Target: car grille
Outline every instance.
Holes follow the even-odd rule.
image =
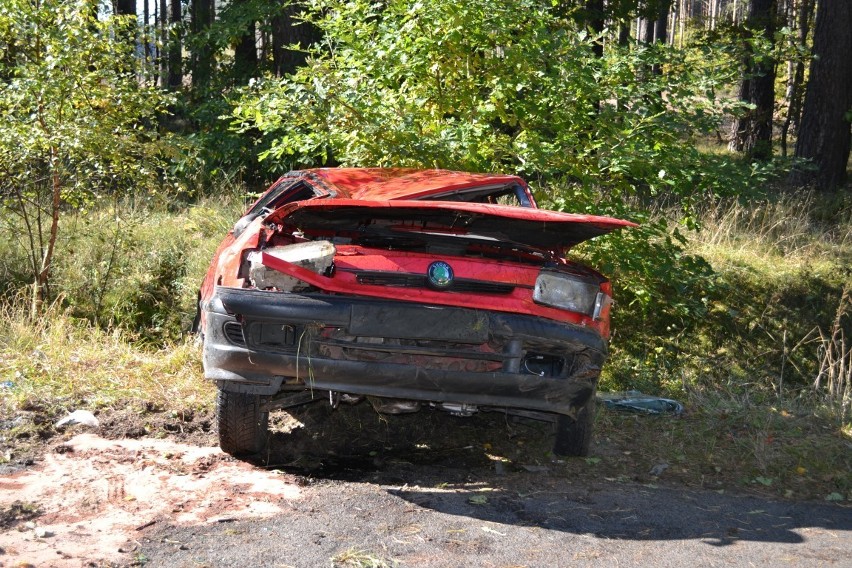
[[[411,288],[429,288],[427,279],[424,275],[386,272],[359,272],[356,277],[358,283],[368,285]],[[516,287],[511,284],[499,283],[469,279],[457,279],[445,290],[455,292],[492,294],[511,294]]]
[[[238,322],[231,321],[224,323],[223,331],[227,339],[233,344],[240,346],[245,346],[246,342],[244,337],[242,325]]]

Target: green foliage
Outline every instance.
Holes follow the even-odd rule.
[[[35,184],[43,170],[58,170],[66,189],[62,197],[75,205],[84,203],[99,190],[119,186],[125,179],[142,180],[151,178],[150,164],[140,161],[151,152],[150,126],[165,103],[163,96],[154,88],[140,85],[137,79],[138,67],[132,51],[133,45],[123,41],[125,24],[121,18],[112,17],[102,21],[95,17],[97,6],[93,2],[48,0],[36,4],[21,0],[9,0],[0,5],[0,74],[4,79],[0,85],[0,105],[4,118],[0,132],[0,166],[5,177],[14,172],[19,182]],[[6,180],[4,190],[10,191]]]
[[[594,40],[571,20],[560,19],[550,4],[535,0],[420,2],[397,0],[383,4],[318,0],[311,3],[314,23],[324,32],[328,45],[291,78],[255,81],[234,103],[234,126],[244,132],[260,132],[272,145],[261,157],[293,166],[334,163],[359,166],[376,165],[436,167],[478,171],[515,171],[536,179],[563,179],[588,190],[603,191],[618,199],[636,192],[673,195],[678,199],[697,194],[733,192],[745,186],[741,177],[735,186],[705,174],[717,166],[694,147],[697,136],[717,128],[724,114],[739,104],[717,96],[736,75],[734,50],[705,43],[681,50],[660,46],[609,47],[602,59],[593,55]],[[654,64],[666,70],[661,76],[650,72]]]
[[[49,0],[35,3],[24,0],[9,0],[0,4],[0,121],[0,205],[7,228],[28,253],[31,276],[39,286],[46,287],[60,217],[67,209],[86,211],[100,195],[133,187],[136,192],[157,191],[163,181],[158,157],[163,144],[151,127],[167,101],[156,88],[143,86],[136,77],[141,73],[133,53],[132,23],[123,17],[97,18],[98,2]]]

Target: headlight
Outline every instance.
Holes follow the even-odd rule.
[[[537,278],[533,294],[534,301],[541,304],[584,314],[596,319],[600,318],[602,312],[611,302],[611,298],[599,290],[601,285],[580,279],[575,276],[551,272],[541,272]]]
[[[294,292],[309,289],[310,285],[289,274],[267,267],[262,263],[262,252],[282,260],[312,271],[318,274],[322,274],[332,266],[336,249],[330,241],[319,240],[288,245],[270,247],[265,249],[250,252],[247,257],[249,264],[249,277],[254,286],[259,289],[272,288],[287,292]]]

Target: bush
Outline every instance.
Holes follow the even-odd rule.
[[[137,210],[123,199],[109,209],[94,211],[66,229],[66,236],[58,245],[54,284],[61,293],[62,305],[75,318],[87,320],[103,328],[120,328],[127,336],[158,344],[178,339],[188,331],[195,315],[197,290],[215,249],[243,208],[242,201],[233,197],[205,198],[198,203],[173,212],[152,202]]]

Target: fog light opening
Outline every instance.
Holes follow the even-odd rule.
[[[528,353],[522,360],[521,368],[527,373],[543,377],[557,377],[561,375],[565,365],[564,357],[545,354],[535,353]]]

